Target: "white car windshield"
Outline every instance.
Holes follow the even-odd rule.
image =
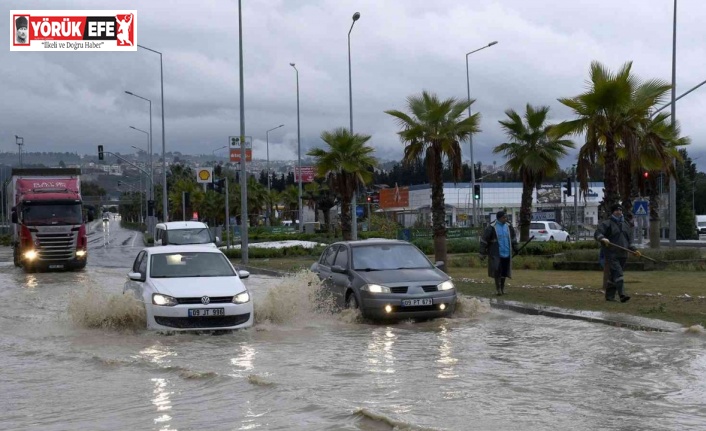
[[[391,245],[387,244],[371,245],[352,247],[353,268],[357,270],[380,270],[428,268],[433,267],[425,255],[412,245],[398,244]]]
[[[234,271],[224,255],[220,253],[186,252],[154,254],[151,257],[150,278],[172,278],[195,277],[212,277],[235,276]]]
[[[177,245],[198,244],[207,244],[213,242],[209,229],[205,228],[198,228],[194,229],[186,229],[168,230],[168,240],[169,244]]]

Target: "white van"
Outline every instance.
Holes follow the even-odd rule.
[[[696,215],[696,227],[698,234],[702,234],[700,235],[706,234],[706,215]]]
[[[216,248],[216,243],[219,239],[213,236],[207,225],[201,222],[189,221],[158,223],[155,228],[154,246],[198,244],[210,245]]]

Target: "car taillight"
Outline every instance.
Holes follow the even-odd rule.
[[[86,249],[87,245],[87,239],[85,225],[81,225],[78,232],[77,245],[77,249]]]
[[[539,230],[539,233],[542,234],[546,234],[549,232],[546,230]]]
[[[23,225],[22,224],[20,231],[20,240],[23,248],[32,248],[33,244],[31,233],[28,227]]]

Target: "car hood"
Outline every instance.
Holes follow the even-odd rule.
[[[175,297],[193,297],[208,296],[212,297],[227,296],[233,296],[246,290],[245,286],[239,278],[234,276],[227,277],[201,277],[179,278],[167,278],[151,279],[151,283],[156,291],[156,292]]]
[[[426,285],[438,284],[442,282],[450,279],[450,277],[442,271],[435,268],[425,268],[423,269],[410,269],[394,270],[372,271],[368,272],[364,271],[357,271],[361,278],[368,283],[379,284],[388,286],[413,284]]]

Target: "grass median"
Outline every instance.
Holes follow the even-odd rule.
[[[706,326],[706,290],[703,271],[662,270],[658,271],[625,271],[626,292],[632,299],[627,303],[607,302],[601,289],[602,271],[563,271],[547,269],[523,269],[517,265],[513,269],[513,278],[506,283],[506,294],[501,298],[525,303],[561,307],[566,309],[616,312],[680,323],[685,326],[698,325]],[[447,271],[453,277],[459,293],[477,297],[496,298],[493,279],[487,276],[487,268],[472,260],[469,266],[451,266]],[[316,258],[309,256],[295,256],[282,258],[249,259],[250,266],[286,272],[295,272],[309,268]],[[462,255],[449,256],[450,260],[457,259],[468,260]],[[234,259],[234,264],[238,264],[240,260]]]

